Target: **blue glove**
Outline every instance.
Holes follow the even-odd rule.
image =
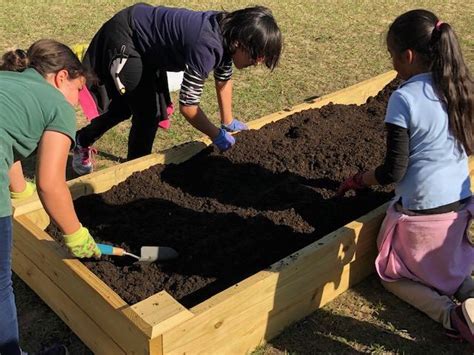
[[[224,129],[220,129],[218,136],[214,139],[213,138],[213,142],[221,152],[223,152],[231,148],[235,143],[235,138],[226,131]]]
[[[231,123],[227,125],[223,124],[222,123],[221,128],[229,132],[235,132],[244,130],[248,130],[248,126],[244,123],[234,118]]]

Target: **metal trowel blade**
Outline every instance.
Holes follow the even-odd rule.
[[[139,261],[143,262],[165,261],[174,259],[178,257],[178,254],[176,250],[170,247],[147,246],[143,246],[141,249],[141,253]]]

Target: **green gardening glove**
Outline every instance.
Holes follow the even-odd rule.
[[[81,62],[82,62],[85,54],[88,47],[88,44],[82,43],[78,44],[76,44],[71,46],[71,49]]]
[[[25,199],[33,195],[33,194],[36,190],[36,185],[33,183],[27,181],[25,189],[21,192],[16,192],[10,191],[10,195],[11,199],[19,200],[21,199]]]
[[[92,257],[100,257],[101,253],[95,242],[93,238],[90,234],[87,228],[81,226],[79,230],[74,233],[68,235],[64,235],[64,240],[66,245],[69,249],[71,253],[75,256],[79,258]]]

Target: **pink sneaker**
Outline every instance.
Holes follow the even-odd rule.
[[[174,111],[174,106],[172,102],[171,104],[167,106],[167,111],[168,119],[160,121],[158,124],[159,127],[165,130],[169,129],[171,124],[171,122],[170,118]]]
[[[87,147],[83,147],[77,144],[73,152],[72,167],[75,172],[79,175],[83,175],[91,173],[93,170],[93,154],[97,154],[97,150],[91,146]]]
[[[168,120],[163,120],[158,123],[158,126],[161,128],[166,130],[170,128],[171,123],[170,119],[166,119]]]

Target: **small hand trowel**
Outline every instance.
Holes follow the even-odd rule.
[[[163,261],[170,260],[174,259],[178,257],[177,251],[170,247],[147,246],[141,247],[141,255],[139,256],[128,252],[122,248],[111,246],[112,245],[100,244],[98,243],[97,245],[103,255],[109,255],[122,256],[127,255],[137,259],[140,262],[146,262]]]

